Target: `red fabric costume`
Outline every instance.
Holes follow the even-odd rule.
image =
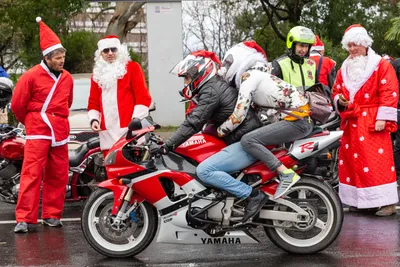
[[[42,184],[42,218],[51,218],[60,219],[62,215],[66,186],[68,182],[68,149],[67,145],[69,133],[69,126],[68,117],[73,98],[73,79],[69,72],[62,70],[58,78],[52,73],[43,62],[24,73],[19,80],[14,91],[11,108],[18,120],[25,125],[27,141],[24,152],[24,160],[21,173],[20,188],[16,210],[16,222],[37,223],[40,194],[40,189]],[[59,39],[40,19],[41,47],[44,55],[61,47]],[[47,37],[43,41],[43,36]]]
[[[143,72],[139,64],[135,62],[129,61],[126,67],[127,72],[122,79],[118,79],[117,87],[106,95],[103,92],[102,88],[91,77],[91,86],[88,107],[90,120],[97,119],[100,123],[101,130],[100,135],[101,146],[102,150],[107,150],[126,132],[126,128],[133,117],[145,117],[148,113],[148,108],[151,103],[151,97],[147,89]],[[142,107],[147,110],[143,113]]]
[[[341,120],[341,128],[344,132],[339,150],[339,176],[340,182],[339,193],[343,203],[359,208],[367,208],[378,207],[393,204],[398,202],[397,186],[390,132],[396,131],[398,92],[396,73],[388,61],[384,60],[368,47],[367,65],[360,81],[352,81],[348,75],[348,58],[343,64],[337,75],[333,90],[334,103],[337,105],[339,94],[343,94],[344,98],[351,102],[349,106],[340,112]],[[377,120],[386,121],[385,131],[375,131],[375,124]]]

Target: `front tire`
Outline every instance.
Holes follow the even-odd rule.
[[[277,226],[290,227],[285,229],[279,228],[264,227],[266,233],[272,242],[280,248],[290,253],[299,254],[309,254],[318,252],[328,247],[335,241],[341,230],[343,219],[343,211],[341,202],[337,194],[332,187],[319,180],[314,178],[302,177],[283,197],[290,201],[290,198],[297,199],[301,199],[296,204],[308,211],[310,219],[307,224],[303,224],[274,220],[268,220],[267,224]],[[289,211],[293,211],[286,206],[276,203],[273,210]]]
[[[81,220],[81,224],[84,236],[87,241],[95,250],[104,255],[110,257],[127,257],[134,256],[143,251],[153,240],[157,230],[158,224],[158,219],[156,209],[146,202],[139,203],[137,208],[133,211],[133,215],[129,216],[118,228],[112,225],[113,216],[110,214],[113,206],[114,196],[113,192],[107,189],[100,188],[91,194],[84,207]]]

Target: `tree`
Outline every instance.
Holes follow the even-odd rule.
[[[396,41],[400,42],[400,17],[398,16],[396,17],[394,17],[391,21],[392,24],[390,28],[386,33],[385,36],[386,40],[392,41]],[[398,3],[397,6],[397,11],[400,10],[400,3]]]
[[[241,12],[245,12],[249,8],[250,2],[237,0],[207,1],[201,0],[203,1],[193,1],[183,3],[183,17],[184,39],[185,54],[201,49],[206,50],[213,51],[221,58],[232,45],[246,39],[251,35],[248,29],[240,28],[236,27],[235,23],[235,19]]]
[[[146,3],[142,2],[117,2],[115,9],[114,14],[108,25],[106,32],[106,36],[112,34],[118,36],[122,43],[128,32],[132,30],[144,17],[144,12],[142,6]]]
[[[62,1],[52,0],[1,0],[0,5],[0,19],[2,27],[0,34],[0,64],[4,66],[6,70],[11,68],[16,69],[18,64],[22,64],[26,67],[30,67],[40,61],[41,55],[39,44],[39,28],[35,20],[36,16],[41,16],[44,22],[56,32],[59,36],[68,33],[67,20],[76,13],[82,11],[87,4],[84,0],[66,0]]]

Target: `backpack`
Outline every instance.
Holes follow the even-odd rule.
[[[307,89],[304,94],[309,101],[310,111],[309,116],[314,120],[319,122],[323,125],[328,120],[332,112],[331,101],[329,97],[326,94],[323,87],[321,83],[317,83]],[[301,117],[291,113],[291,111],[303,111],[296,108],[290,108],[268,107],[263,108],[270,108],[275,109],[279,112],[295,117],[299,119],[303,119]]]

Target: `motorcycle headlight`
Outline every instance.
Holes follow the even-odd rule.
[[[111,152],[106,156],[105,163],[105,165],[110,165],[115,164],[117,152],[117,150],[115,150]]]

